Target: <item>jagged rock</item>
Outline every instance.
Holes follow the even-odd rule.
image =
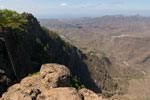
[[[43,65],[42,66],[40,72],[38,75],[35,75],[31,77],[27,77],[23,79],[20,83],[21,84],[16,84],[9,88],[7,93],[4,93],[3,96],[2,100],[26,100],[28,99],[24,99],[28,97],[32,98],[35,98],[36,96],[37,95],[52,88],[60,86],[63,87],[63,86],[67,86],[68,80],[69,82],[68,78],[70,75],[70,71],[65,66],[56,64],[45,64]]]
[[[42,65],[41,69],[38,75],[34,75],[29,77],[24,78],[19,84],[16,84],[10,87],[7,92],[2,95],[2,99],[1,97],[0,100],[104,100],[101,96],[87,89],[82,89],[79,91],[78,92],[75,88],[69,87],[67,87],[69,80],[68,76],[69,78],[70,73],[69,69],[63,65],[55,64],[46,64]]]
[[[64,88],[61,87],[59,88],[54,88],[47,91],[44,91],[42,94],[38,95],[37,100],[43,100],[41,99],[48,100],[83,100],[81,94],[80,96],[80,92],[79,94],[76,89],[69,87],[62,87]]]
[[[41,90],[43,90],[48,89],[56,87],[61,86],[63,87],[67,85],[68,81],[69,81],[68,78],[70,75],[70,71],[65,66],[56,64],[46,64],[42,65],[39,75],[36,75],[32,77],[27,77],[22,80],[20,84],[21,84],[22,87],[20,88],[27,90],[28,92],[28,89],[32,89],[37,88]]]
[[[84,99],[85,100],[108,100],[106,99],[105,99],[101,96],[97,94],[92,91],[85,88],[82,89],[78,91],[83,95]]]
[[[56,64],[44,64],[46,65],[42,65],[40,72],[40,78],[44,78],[42,79],[46,82],[44,83],[48,83],[48,85],[50,85],[54,87],[66,86],[67,85],[69,80],[68,81],[69,78],[68,77],[70,76],[70,72],[68,68],[62,65]]]

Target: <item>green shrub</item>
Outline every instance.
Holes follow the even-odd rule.
[[[81,50],[87,50],[87,48],[81,48]]]
[[[96,53],[96,51],[91,51],[88,53]]]
[[[55,39],[59,37],[60,36],[56,33],[58,32],[50,31],[50,30],[43,26],[42,25],[42,29],[49,34],[50,38]]]
[[[40,74],[38,73],[40,72],[36,72],[31,74],[30,72],[28,75],[28,76],[32,76]]]
[[[43,43],[42,43],[40,38],[36,38],[36,41],[38,44],[43,46]]]
[[[71,74],[70,79],[69,86],[72,87],[77,88],[75,89],[79,90],[85,87],[85,86],[81,84],[80,79],[76,76],[72,76]]]
[[[12,29],[16,29],[21,31],[25,31],[24,28],[20,27],[23,26],[25,24],[29,23],[28,22],[24,17],[23,14],[20,14],[15,11],[6,9],[2,10],[0,10],[0,26],[3,27],[10,27]]]

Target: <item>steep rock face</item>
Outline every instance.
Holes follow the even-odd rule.
[[[15,83],[15,75],[14,75],[11,65],[10,61],[8,57],[7,51],[3,41],[0,40],[0,95],[7,90],[8,87],[14,83]],[[13,78],[14,80],[12,80]]]
[[[2,95],[2,99],[1,97],[0,100],[106,100],[99,95],[87,89],[83,89],[78,92],[75,88],[70,87],[66,87],[64,86],[68,86],[70,73],[69,69],[63,65],[55,64],[43,64],[41,68],[40,73],[37,75],[32,76],[24,78],[19,84],[16,84],[10,87],[7,92]]]
[[[9,79],[13,80],[17,80],[19,81],[30,73],[38,72],[39,71],[42,64],[47,63],[56,63],[66,65],[69,69],[72,75],[77,77],[80,78],[82,84],[84,84],[86,88],[91,89],[96,92],[101,92],[103,88],[104,90],[111,91],[115,89],[114,87],[114,83],[112,79],[108,73],[105,68],[105,66],[95,55],[83,54],[79,49],[67,42],[66,42],[57,35],[57,33],[48,30],[40,26],[40,25],[35,17],[30,14],[23,14],[24,18],[28,20],[28,23],[22,26],[21,27],[25,30],[24,32],[17,30],[12,29],[10,28],[6,28],[4,32],[0,32],[0,39],[3,35],[5,40],[4,44],[7,48],[7,50],[3,50],[3,51],[7,51],[7,55],[6,64],[6,68],[5,66],[0,64],[0,69],[4,70],[6,72],[10,72],[11,74],[5,74]],[[6,90],[10,85],[9,85],[4,89]],[[0,59],[4,59],[6,58],[0,57]],[[15,77],[9,77],[9,75],[13,76]],[[10,59],[8,58],[11,58],[11,62],[9,61]],[[8,55],[8,51],[9,53],[11,55]],[[13,64],[10,63],[13,62]],[[2,55],[4,54],[3,52]],[[14,83],[16,82],[11,82]]]

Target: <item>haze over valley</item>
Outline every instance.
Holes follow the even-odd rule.
[[[112,65],[111,67],[107,68],[108,72],[115,78],[113,79],[126,80],[130,83],[126,84],[127,85],[128,85],[127,89],[128,93],[126,94],[125,98],[128,97],[129,99],[133,99],[146,100],[141,98],[145,97],[143,98],[149,98],[149,97],[144,91],[150,92],[147,88],[150,87],[144,84],[150,82],[149,76],[150,74],[150,27],[149,29],[150,23],[150,17],[143,17],[139,15],[132,16],[128,16],[116,15],[114,16],[109,16],[97,17],[93,18],[87,17],[71,19],[41,19],[39,20],[41,24],[51,30],[58,32],[60,36],[71,43],[79,48],[84,52],[97,55],[101,58],[103,57],[107,57],[110,61]],[[142,88],[142,93],[138,91]],[[134,91],[134,93],[132,92],[129,96],[130,91]],[[141,96],[142,97],[138,97],[137,94]],[[131,85],[134,84],[134,86]],[[132,94],[133,96],[130,95]]]

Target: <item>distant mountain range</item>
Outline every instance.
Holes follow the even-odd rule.
[[[127,77],[131,80],[134,79],[143,79],[144,76],[146,80],[145,81],[150,82],[149,78],[147,78],[150,74],[150,17],[143,17],[138,15],[132,16],[127,16],[118,15],[114,16],[107,16],[92,18],[84,17],[86,18],[66,19],[39,19],[40,24],[44,26],[45,26],[51,30],[58,32],[60,36],[66,40],[67,40],[78,47],[84,52],[91,52],[95,54],[100,57],[101,57],[101,55],[108,57],[111,62],[114,66],[110,68],[107,69],[111,76],[115,79],[126,77]],[[146,90],[148,86],[147,85],[143,86],[145,80],[141,81],[142,82],[136,81],[135,80],[131,83],[137,85],[137,84],[141,84],[138,89],[137,87],[129,86],[128,90],[129,89],[128,93],[132,91],[133,90],[132,95],[138,95],[138,92],[140,87],[142,87],[143,91],[147,91]],[[127,94],[129,99],[143,100],[143,98],[137,98],[133,96],[131,96]],[[146,98],[149,98],[149,96],[145,96],[144,92],[140,94]],[[147,93],[150,93],[149,89]]]
[[[145,66],[145,63],[147,63],[146,66],[150,64],[148,61],[149,61],[149,59],[145,59],[150,55],[150,50],[149,46],[150,40],[150,27],[149,29],[150,23],[150,17],[142,17],[138,15],[134,16],[125,16],[117,15],[115,16],[107,16],[92,18],[83,18],[63,20],[51,19],[41,19],[39,20],[42,25],[47,27],[52,30],[57,32],[64,37],[72,41],[72,42],[76,42],[79,46],[91,47],[108,53],[113,54],[121,59],[126,61],[133,65],[136,64],[140,64],[140,66]]]

